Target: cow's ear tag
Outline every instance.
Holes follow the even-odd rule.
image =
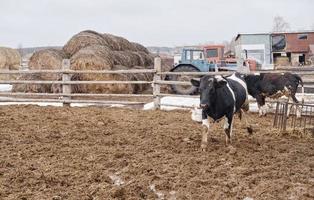
[[[191,84],[196,87],[199,87],[200,85],[200,80],[198,79],[193,78],[192,80],[191,78]]]

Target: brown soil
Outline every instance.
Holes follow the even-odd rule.
[[[225,147],[222,123],[214,125],[206,153],[200,150],[201,127],[198,123],[191,121],[190,113],[183,111],[145,111],[125,109],[113,109],[96,107],[82,108],[66,108],[27,106],[2,106],[0,110],[0,199],[162,199],[242,199],[249,197],[256,199],[314,199],[314,140],[310,137],[298,137],[294,135],[277,135],[271,128],[271,118],[259,118],[254,115],[249,115],[256,131],[252,136],[248,136],[242,124],[236,119],[234,130],[238,139],[233,142],[233,147]]]

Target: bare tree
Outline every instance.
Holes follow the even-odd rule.
[[[288,22],[286,22],[282,16],[275,16],[273,20],[273,32],[281,32],[288,31],[290,28],[290,26]]]

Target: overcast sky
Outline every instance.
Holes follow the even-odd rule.
[[[82,30],[91,29],[100,32],[107,32],[122,36],[132,41],[136,41],[148,46],[170,46],[196,44],[212,41],[219,42],[230,39],[238,33],[248,32],[250,33],[271,31],[274,16],[279,15],[289,22],[291,29],[314,29],[314,0],[308,0],[0,0],[0,46],[9,46],[15,48],[21,44],[25,47],[41,46],[64,45],[71,36]]]

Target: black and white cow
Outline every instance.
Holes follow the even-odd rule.
[[[293,74],[287,72],[282,74],[267,73],[263,73],[254,75],[245,75],[245,79],[248,89],[248,93],[256,99],[257,101],[260,116],[266,115],[267,109],[265,102],[266,97],[277,99],[283,96],[288,97],[288,101],[292,99],[294,103],[300,103],[295,96],[299,83],[302,87],[302,92],[304,96],[304,91],[303,82],[300,76]],[[301,108],[297,107],[297,117],[300,117],[301,113],[300,109]],[[304,101],[304,97],[302,97],[302,101]]]
[[[207,145],[207,140],[210,129],[210,124],[216,122],[225,117],[224,129],[226,136],[226,142],[227,146],[231,141],[232,131],[233,117],[235,113],[239,113],[241,118],[242,114],[242,110],[248,111],[248,94],[246,84],[245,82],[237,72],[231,76],[227,77],[217,76],[213,77],[209,76],[203,76],[200,80],[194,79],[191,80],[192,85],[199,88],[200,92],[200,106],[202,109],[202,123],[206,128],[202,135],[202,142],[201,147],[204,152]],[[252,133],[252,128],[248,126],[248,132]]]

